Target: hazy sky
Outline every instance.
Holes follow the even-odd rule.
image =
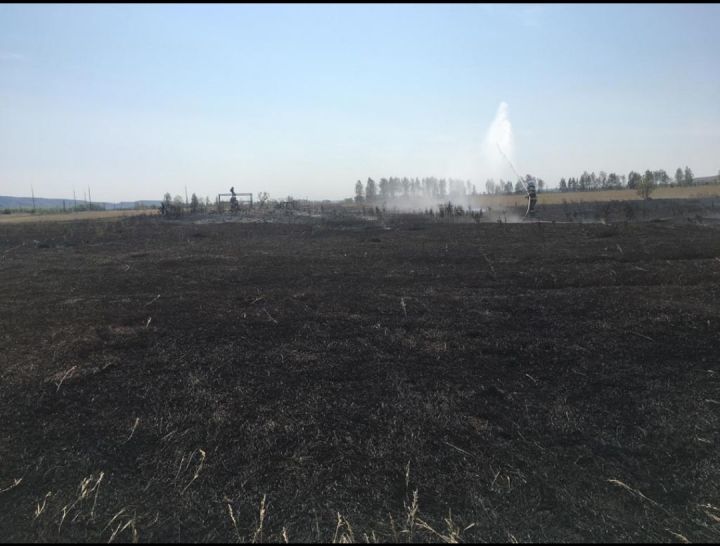
[[[561,176],[578,176],[583,170],[617,172],[664,168],[672,175],[678,166],[690,165],[696,176],[715,175],[720,168],[720,5],[404,5],[128,5],[0,5],[0,195],[27,196],[32,183],[36,196],[67,198],[91,185],[93,201],[161,199],[164,193],[214,195],[234,185],[236,191],[269,192],[271,197],[343,198],[353,195],[355,180],[388,176],[469,178],[480,188],[493,172],[482,153],[483,140],[502,102],[506,103],[514,141],[515,167],[556,185]]]

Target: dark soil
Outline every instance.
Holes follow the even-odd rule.
[[[720,230],[695,223],[564,224],[434,223],[418,216],[385,217],[384,225],[347,218],[316,222],[195,224],[137,217],[119,221],[0,226],[0,535],[3,541],[272,541],[353,540],[574,541],[720,541]],[[413,520],[411,503],[416,490],[419,509]],[[262,497],[266,513],[260,529]]]

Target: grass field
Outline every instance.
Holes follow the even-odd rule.
[[[4,224],[9,223],[48,222],[88,220],[119,219],[133,216],[150,215],[158,215],[157,210],[112,210],[108,211],[89,211],[49,214],[16,213],[10,214],[0,214],[0,223]]]

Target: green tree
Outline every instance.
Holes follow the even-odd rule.
[[[559,185],[559,188],[561,192],[567,192],[568,188],[565,178],[561,178]]]
[[[607,185],[608,189],[614,189],[619,187],[620,185],[620,181],[618,175],[615,173],[610,173],[608,176],[607,181]]]
[[[654,179],[656,185],[667,185],[670,179],[668,175],[665,170],[661,169],[653,172]]]
[[[607,189],[609,185],[608,182],[608,176],[606,172],[601,170],[598,174],[597,179],[597,185],[602,189]]]
[[[168,207],[170,206],[172,202],[172,198],[170,193],[165,193],[163,201],[166,207]]]
[[[199,202],[198,198],[195,193],[193,193],[191,199],[190,204],[190,208],[192,213],[196,213],[198,211],[199,207]]]
[[[374,203],[377,199],[377,187],[376,183],[372,178],[368,178],[366,185],[365,196],[367,203]]]
[[[627,180],[627,189],[637,189],[641,181],[642,177],[640,174],[632,170],[628,175]]]
[[[496,185],[493,179],[488,179],[485,184],[486,188],[486,193],[489,194],[494,194]]]
[[[587,188],[588,189],[592,190],[597,189],[598,185],[598,179],[594,171],[589,176]]]
[[[694,178],[692,170],[687,166],[686,165],[684,172],[684,183],[686,186],[690,186],[693,184]]]
[[[379,183],[379,192],[381,200],[386,201],[390,196],[390,185],[388,179],[382,177]]]
[[[648,199],[650,195],[655,188],[655,181],[653,173],[649,170],[646,170],[645,174],[642,177],[641,176],[636,189],[637,193],[643,197],[643,199]]]
[[[591,182],[591,178],[590,174],[586,171],[584,171],[582,175],[580,177],[578,185],[578,189],[581,191],[585,191],[589,189],[590,187]]]
[[[678,167],[675,174],[675,181],[678,186],[682,186],[683,185],[684,177],[682,169]]]
[[[363,185],[362,183],[359,179],[356,183],[355,188],[355,203],[359,203],[363,202]]]

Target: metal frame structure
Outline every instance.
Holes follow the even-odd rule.
[[[242,200],[238,199],[238,204],[249,203],[249,207],[253,209],[253,197],[252,193],[234,193],[235,197],[239,197],[244,196],[249,198],[249,200]],[[218,196],[218,207],[220,207],[223,202],[222,197],[231,197],[234,195],[231,193],[219,193]]]

